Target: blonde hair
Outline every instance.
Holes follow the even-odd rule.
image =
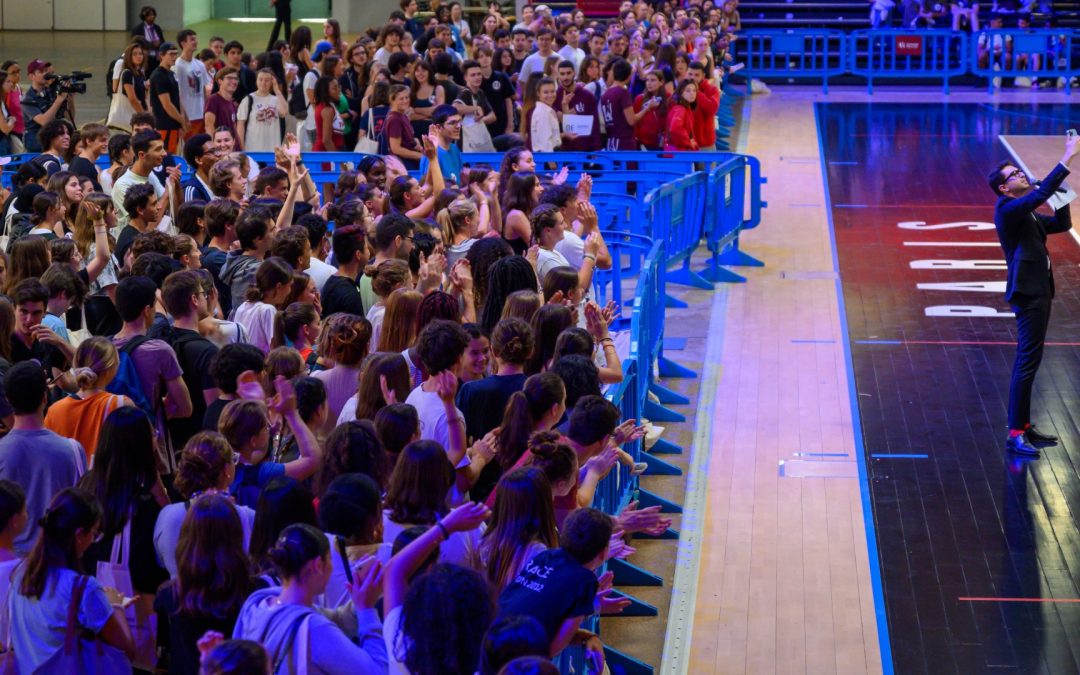
[[[117,349],[107,338],[95,336],[82,341],[76,350],[74,360],[74,373],[79,389],[103,388],[112,380],[119,365],[119,359]]]
[[[512,293],[506,298],[501,315],[500,320],[511,318],[521,319],[531,324],[533,318],[543,304],[542,298],[537,292],[529,290],[520,290]]]
[[[436,216],[436,221],[446,234],[452,237],[465,227],[467,218],[477,217],[478,210],[474,202],[468,199],[457,199],[438,212]]]
[[[365,268],[365,275],[371,278],[372,291],[379,297],[385,299],[395,290],[401,287],[411,279],[411,273],[407,262],[399,259],[388,259],[376,265],[370,265]]]
[[[79,208],[76,214],[73,229],[73,237],[75,245],[84,259],[89,259],[90,246],[94,239],[94,227],[84,208]],[[94,192],[85,196],[83,202],[89,202],[99,207],[103,216],[107,217],[108,213],[112,211],[114,207],[111,197],[103,193]],[[110,240],[110,246],[114,243]]]

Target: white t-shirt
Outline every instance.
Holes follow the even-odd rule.
[[[537,275],[539,280],[542,284],[548,272],[557,267],[562,266],[570,266],[569,262],[557,249],[549,251],[542,248],[538,251],[537,264]]]
[[[314,69],[305,74],[302,83],[302,89],[305,93],[309,90],[313,90],[318,80],[318,75]],[[313,104],[309,102],[307,108],[307,117],[303,124],[304,129],[312,132],[316,131],[316,126],[314,108]]]
[[[202,119],[204,113],[205,97],[205,89],[212,81],[202,61],[196,58],[186,61],[178,57],[173,68],[174,75],[179,85],[180,100],[182,109],[189,119],[195,120]]]
[[[533,152],[551,152],[560,147],[562,141],[558,118],[553,108],[543,103],[538,101],[533,111],[530,124],[529,139]]]
[[[416,410],[418,415],[421,435],[421,440],[432,440],[441,444],[444,450],[449,451],[449,431],[445,406],[437,394],[433,392],[424,392],[422,385],[416,387],[407,398],[405,403],[413,406]],[[455,483],[447,497],[447,504],[452,507],[462,504],[467,498],[467,494],[460,491]],[[459,469],[469,465],[470,459],[466,453],[454,469]],[[465,419],[460,410],[454,407],[457,418]]]
[[[273,152],[276,147],[281,145],[283,138],[282,136],[277,96],[273,94],[261,95],[255,93],[244,98],[239,105],[237,116],[238,121],[246,121],[244,144],[245,152]]]
[[[563,59],[573,62],[575,66],[575,72],[579,69],[586,56],[584,50],[574,47],[571,45],[567,44],[557,52]]]
[[[554,250],[563,256],[569,265],[574,268],[580,270],[583,264],[584,258],[584,241],[581,237],[571,230],[567,229],[564,233],[564,238],[555,244]]]
[[[379,301],[368,310],[366,317],[372,327],[372,334],[370,344],[377,345],[381,336],[381,331],[384,321],[386,306]]]
[[[337,268],[313,256],[311,256],[308,268],[303,272],[315,281],[316,285],[320,292],[327,281],[331,277],[337,272]],[[374,341],[370,344],[376,344]]]
[[[534,52],[524,60],[517,80],[524,85],[528,80],[529,75],[533,72],[538,72],[543,73],[546,61],[551,56],[556,54],[553,53],[546,57],[540,54],[540,52]]]
[[[155,195],[160,199],[165,193],[165,189],[153,172],[147,178],[138,175],[130,168],[117,180],[113,186],[111,195],[117,220],[117,224],[114,232],[119,232],[128,224],[129,218],[123,204],[126,193],[131,186],[149,183],[154,189]]]
[[[249,344],[257,347],[265,353],[270,352],[274,328],[275,308],[270,304],[263,302],[244,302],[234,310],[234,321],[244,327],[247,334]]]

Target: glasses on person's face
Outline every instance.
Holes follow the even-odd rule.
[[[236,452],[232,452],[231,455],[232,464],[234,465],[238,465],[240,461],[241,457],[241,455],[240,454]]]
[[[459,119],[451,119],[444,122],[445,126],[454,127],[461,126],[463,121]]]
[[[1023,176],[1022,170],[1017,168],[1010,172],[1005,176],[1005,182],[1007,182],[1018,176]]]

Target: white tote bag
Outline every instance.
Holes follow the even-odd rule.
[[[114,129],[130,132],[130,120],[135,111],[123,90],[122,83],[111,98],[109,111],[106,121],[107,126]],[[123,77],[123,71],[121,74],[121,82]]]
[[[367,113],[365,128],[365,136],[359,139],[354,149],[356,153],[375,155],[379,154],[379,144],[373,133],[373,112],[370,108]]]
[[[153,672],[157,662],[156,642],[157,626],[157,618],[153,608],[154,595],[144,594],[126,608],[125,613],[136,647],[136,656],[132,664],[136,667]],[[102,586],[115,588],[126,597],[137,597],[132,583],[129,563],[131,551],[131,530],[132,514],[120,535],[114,536],[111,554],[108,562],[98,561],[96,577]]]

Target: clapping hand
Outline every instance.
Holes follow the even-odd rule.
[[[613,573],[610,569],[599,578],[599,586],[594,601],[594,608],[602,615],[609,615],[618,614],[632,603],[630,599],[624,596],[612,596],[613,590]]]
[[[353,582],[347,582],[346,586],[356,609],[370,609],[374,607],[382,591],[382,567],[380,562],[372,556],[366,556],[352,567],[352,574]]]

